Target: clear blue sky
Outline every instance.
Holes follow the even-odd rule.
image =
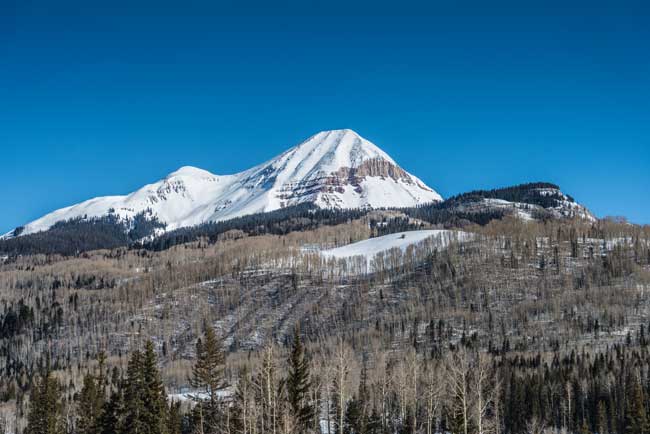
[[[298,2],[268,5],[247,3],[248,11],[222,2],[177,2],[177,6],[163,3],[38,2],[5,0],[0,3],[0,233],[52,210],[99,195],[127,193],[184,165],[194,165],[219,174],[236,172],[270,158],[321,129],[352,128],[388,152],[403,166],[445,196],[477,188],[489,188],[539,180],[555,182],[598,215],[624,215],[634,222],[650,224],[650,10],[640,2],[577,3],[519,2],[519,6],[486,2],[424,8],[414,2],[397,2],[398,11],[387,2]]]

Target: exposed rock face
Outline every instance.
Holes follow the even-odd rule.
[[[287,183],[278,192],[278,199],[290,201],[303,199],[310,200],[319,193],[343,193],[349,185],[358,195],[363,193],[362,183],[369,177],[379,178],[383,181],[391,181],[419,188],[426,191],[433,192],[433,190],[414,178],[396,164],[381,158],[374,158],[362,162],[358,167],[342,167],[334,172],[310,179],[300,183]]]
[[[356,168],[341,168],[337,173],[345,174],[347,172],[347,176],[353,176],[361,178],[368,176],[375,177],[390,178],[396,181],[400,180],[407,183],[414,183],[409,174],[396,165],[390,162],[380,158],[374,158],[362,162],[360,166]]]

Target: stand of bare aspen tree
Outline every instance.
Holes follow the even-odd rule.
[[[369,263],[364,259],[325,259],[317,251],[375,236],[366,217],[339,225],[277,235],[248,236],[239,232],[225,233],[217,242],[197,241],[157,252],[141,249],[99,250],[72,256],[34,255],[11,258],[0,264],[0,433],[107,432],[80,420],[94,410],[98,421],[123,412],[126,400],[146,401],[150,413],[135,411],[133,430],[112,432],[194,432],[265,433],[270,432],[429,433],[446,431],[463,434],[543,432],[647,433],[650,404],[650,359],[648,351],[650,268],[650,229],[616,221],[552,220],[534,223],[506,217],[483,226],[463,227],[473,237],[439,248],[431,243],[383,253]],[[210,406],[192,379],[207,329],[219,336],[218,386],[209,386]],[[296,345],[296,324],[308,374],[299,400],[289,395],[290,352]],[[53,408],[53,418],[32,422],[30,408]],[[153,388],[143,396],[128,384],[130,378]],[[177,404],[162,399],[161,385]],[[102,402],[89,407],[90,395]]]

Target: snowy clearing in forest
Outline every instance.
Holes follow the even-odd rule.
[[[410,246],[423,245],[430,242],[432,248],[443,248],[448,246],[451,241],[461,242],[472,238],[473,234],[461,231],[443,230],[418,230],[416,231],[400,232],[357,242],[341,247],[325,250],[320,253],[325,257],[339,259],[359,256],[363,256],[367,259],[372,259],[379,253],[388,251],[397,248],[404,252]]]

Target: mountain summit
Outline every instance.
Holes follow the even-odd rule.
[[[440,195],[421,181],[398,166],[392,158],[375,145],[350,129],[320,132],[269,161],[237,174],[229,175],[216,175],[198,168],[187,166],[181,168],[159,181],[145,186],[129,195],[99,197],[55,211],[13,231],[9,235],[21,235],[47,230],[57,222],[77,218],[99,217],[111,214],[127,220],[145,212],[165,224],[167,230],[213,221],[225,220],[243,215],[269,211],[303,203],[312,203],[320,207],[347,209],[354,208],[409,207],[443,200]]]

